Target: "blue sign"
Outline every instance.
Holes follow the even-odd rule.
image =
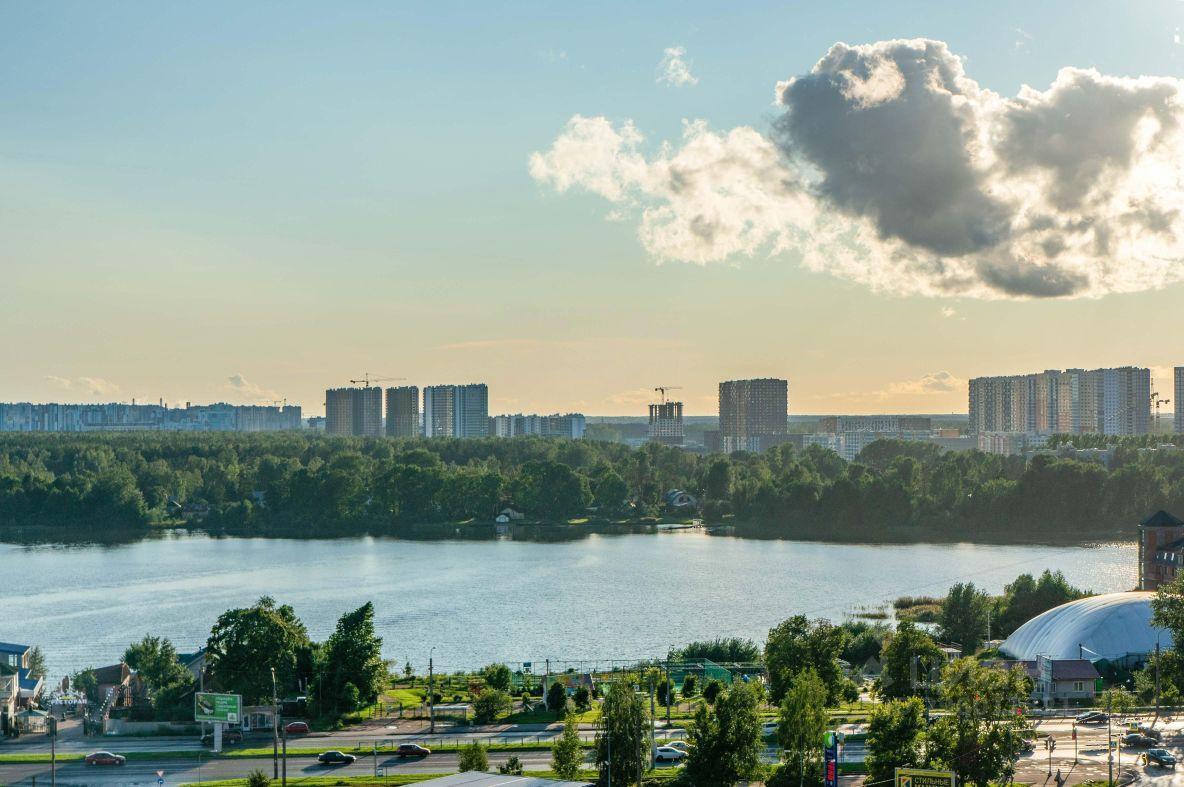
[[[833,731],[827,731],[824,736],[824,787],[838,787],[838,735]]]

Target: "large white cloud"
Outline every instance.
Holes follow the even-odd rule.
[[[939,41],[909,40],[854,46],[838,43],[807,73],[777,84],[776,97],[784,111],[766,135],[748,126],[717,133],[701,121],[685,123],[683,139],[647,152],[644,138],[630,121],[615,125],[604,117],[573,117],[548,150],[531,155],[531,176],[557,190],[584,189],[616,205],[613,214],[637,217],[641,243],[656,259],[711,263],[760,254],[793,253],[804,265],[890,293],[1005,298],[1093,296],[1150,289],[1184,280],[1184,81],[1168,78],[1104,76],[1093,70],[1064,69],[1046,91],[1026,87],[1013,99],[994,94],[966,75],[961,60]]]

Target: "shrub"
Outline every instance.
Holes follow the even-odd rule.
[[[506,762],[498,766],[498,773],[505,775],[509,775],[522,776],[524,771],[524,767],[520,759],[516,756],[511,756]]]
[[[246,781],[247,787],[269,787],[271,781],[262,770],[254,770],[249,775]]]
[[[486,747],[475,741],[470,744],[461,748],[458,761],[458,770],[462,772],[473,771],[487,771],[489,766]]]

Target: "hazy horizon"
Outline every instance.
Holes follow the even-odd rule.
[[[1171,366],[1184,364],[1176,321],[1184,277],[1184,2],[1163,0],[1123,4],[1059,1],[1037,4],[754,3],[725,9],[713,3],[575,6],[384,3],[163,6],[137,2],[0,5],[0,229],[4,250],[0,281],[0,401],[292,402],[320,415],[325,391],[369,374],[419,384],[488,382],[491,413],[576,411],[603,416],[642,416],[656,386],[676,386],[689,416],[714,414],[719,380],[759,377],[787,378],[791,414],[966,412],[968,378],[1073,367],[1147,366],[1169,399]]]

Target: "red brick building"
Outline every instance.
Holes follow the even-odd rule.
[[[1139,569],[1139,579],[1138,590],[1147,591],[1155,591],[1161,584],[1169,582],[1175,579],[1180,568],[1184,563],[1184,521],[1164,511],[1160,510],[1140,523],[1139,549],[1138,553]]]

